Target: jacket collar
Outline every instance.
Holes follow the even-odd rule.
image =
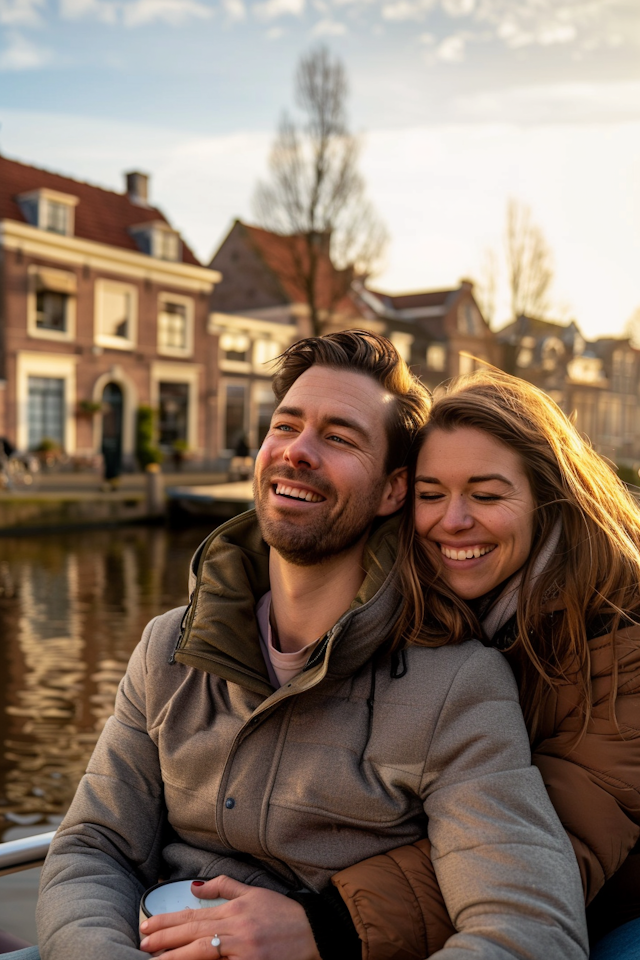
[[[260,648],[255,608],[257,602],[269,588],[268,562],[270,549],[261,537],[255,511],[248,511],[217,528],[196,552],[192,562],[190,581],[191,598],[174,656],[176,661],[228,679],[266,697],[273,693]],[[375,527],[365,547],[365,579],[351,606],[325,636],[303,672],[304,681],[294,687],[314,685],[328,673],[334,676],[350,676],[366,663],[389,636],[399,612],[400,597],[395,585],[394,569],[398,520],[391,517]]]

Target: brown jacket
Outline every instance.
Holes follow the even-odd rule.
[[[572,750],[572,742],[581,727],[577,686],[566,684],[547,700],[540,737],[534,747],[533,756],[561,821],[570,838],[579,864],[587,905],[595,901],[588,914],[591,935],[594,939],[621,923],[640,915],[640,855],[631,852],[640,837],[640,625],[618,631],[613,657],[610,634],[591,639],[593,713],[585,736]],[[364,960],[422,960],[440,949],[455,929],[443,901],[438,882],[440,864],[435,856],[432,862],[430,840],[422,840],[338,872],[332,879],[347,904],[363,944]],[[609,694],[617,667],[618,685],[615,719],[610,715]]]

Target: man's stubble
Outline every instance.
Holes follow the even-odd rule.
[[[353,494],[342,503],[329,509],[329,503],[335,503],[334,490],[326,484],[319,482],[318,477],[304,470],[284,470],[280,466],[277,478],[310,485],[327,498],[319,509],[311,507],[307,516],[301,514],[295,519],[270,511],[268,505],[271,482],[267,474],[254,481],[254,494],[256,510],[263,540],[287,562],[299,566],[310,566],[323,563],[355,546],[366,534],[378,511],[386,479],[382,477],[360,496]]]

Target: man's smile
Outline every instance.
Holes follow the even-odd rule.
[[[325,500],[325,497],[313,491],[278,482],[272,485],[276,495],[285,497],[289,499],[299,500],[316,503]]]

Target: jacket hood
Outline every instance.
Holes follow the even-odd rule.
[[[255,511],[251,510],[233,518],[215,530],[197,550],[192,561],[189,580],[190,601],[174,656],[175,660],[230,680],[265,696],[270,696],[273,692],[260,647],[255,608],[258,601],[269,589],[269,547],[262,539]],[[352,603],[316,649],[305,669],[320,668],[321,675],[347,676],[352,674],[371,658],[380,645],[388,638],[399,613],[400,596],[396,586],[395,566],[398,519],[394,516],[375,525],[365,547],[363,583]]]

